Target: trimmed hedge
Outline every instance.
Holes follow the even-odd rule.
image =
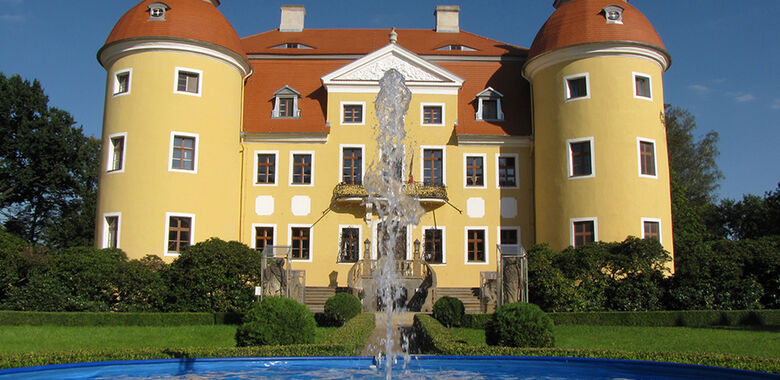
[[[780,310],[733,310],[729,311],[713,310],[706,310],[702,311],[656,311],[644,312],[640,311],[628,312],[588,312],[548,313],[556,325],[603,325],[626,326],[672,326],[695,327],[720,326],[780,326]],[[466,328],[484,329],[493,314],[466,314],[463,319],[462,326]]]
[[[553,331],[554,325],[551,318],[535,304],[519,302],[504,304],[496,310],[491,321],[485,328],[486,344],[493,346],[528,347],[553,347],[555,339]]]
[[[327,318],[333,321],[336,326],[342,326],[347,321],[361,313],[362,309],[362,303],[358,298],[350,293],[344,292],[339,292],[327,300],[324,306],[324,313]]]
[[[129,313],[87,312],[49,312],[15,311],[0,311],[0,325],[45,325],[68,326],[173,326],[196,325],[215,325],[215,315],[211,313]]]
[[[342,327],[333,332],[324,342],[319,344],[272,346],[206,348],[149,348],[118,350],[79,350],[55,352],[15,353],[0,354],[0,369],[56,364],[122,360],[171,359],[238,357],[276,357],[319,356],[350,356],[359,354],[369,337],[375,326],[374,314],[364,313],[353,318]]]
[[[290,298],[273,296],[265,298],[254,306],[244,317],[244,323],[237,328],[236,338],[237,347],[265,345],[276,345],[309,344],[314,343],[316,323],[312,312],[308,310],[306,306]]]
[[[428,314],[416,314],[414,320],[414,327],[421,349],[429,353],[448,355],[490,355],[513,356],[538,356],[596,358],[672,362],[732,368],[773,373],[780,373],[780,359],[774,358],[746,357],[736,355],[701,353],[649,352],[635,352],[608,350],[596,350],[545,348],[523,348],[492,346],[471,346],[459,341],[449,330]]]

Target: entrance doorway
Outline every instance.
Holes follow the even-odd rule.
[[[386,229],[384,222],[380,222],[377,226],[377,236],[379,244],[377,247],[377,255],[379,259],[388,253],[386,248],[387,242],[391,240],[391,236],[395,236],[395,243],[392,249],[392,251],[396,260],[406,260],[407,254],[407,230],[406,226],[397,226],[394,228],[391,227]]]

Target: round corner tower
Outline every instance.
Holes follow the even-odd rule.
[[[622,241],[628,236],[659,239],[667,251],[673,251],[669,168],[665,128],[662,76],[671,63],[671,59],[656,31],[643,14],[624,0],[556,0],[556,9],[538,33],[530,49],[528,60],[524,67],[524,75],[531,83],[534,108],[536,241],[549,243],[555,249],[581,245],[591,241]]]
[[[118,21],[98,55],[98,60],[107,71],[107,79],[102,140],[103,151],[97,209],[96,242],[97,247],[119,247],[131,258],[139,258],[149,254],[174,257],[183,246],[213,237],[231,240],[238,239],[240,183],[240,135],[242,120],[242,101],[244,80],[251,72],[251,68],[234,29],[219,11],[217,0],[176,0],[154,1],[144,0],[131,9]]]

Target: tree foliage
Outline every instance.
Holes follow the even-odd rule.
[[[17,76],[7,77],[0,72],[0,142],[0,200],[0,214],[6,228],[30,242],[48,240],[47,235],[51,237],[53,245],[70,246],[91,243],[94,226],[94,207],[100,144],[96,139],[85,136],[80,127],[75,127],[74,119],[68,112],[48,106],[48,98],[37,80],[30,82]]]
[[[745,194],[741,200],[737,201],[729,199],[722,200],[718,206],[714,208],[713,216],[708,221],[709,227],[719,238],[729,238],[738,240],[745,239],[756,239],[767,236],[780,235],[780,182],[774,192],[766,192],[763,197],[751,194]]]

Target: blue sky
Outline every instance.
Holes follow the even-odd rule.
[[[634,0],[630,3],[640,9],[656,28],[674,60],[664,78],[665,102],[688,109],[696,116],[699,135],[714,130],[720,134],[718,165],[725,175],[719,193],[723,198],[740,198],[744,193],[760,194],[775,189],[780,178],[780,157],[777,146],[780,141],[780,25],[780,0]],[[52,105],[69,111],[89,135],[100,136],[106,73],[96,60],[96,53],[121,15],[136,4],[137,0],[0,0],[0,70],[7,75],[17,74],[41,80]],[[433,10],[437,4],[457,4],[461,6],[460,29],[523,47],[529,47],[537,31],[551,13],[553,0],[388,1],[348,0],[299,0],[287,2],[274,0],[223,0],[220,9],[242,37],[278,28],[281,4],[305,4],[307,28],[434,28]]]

